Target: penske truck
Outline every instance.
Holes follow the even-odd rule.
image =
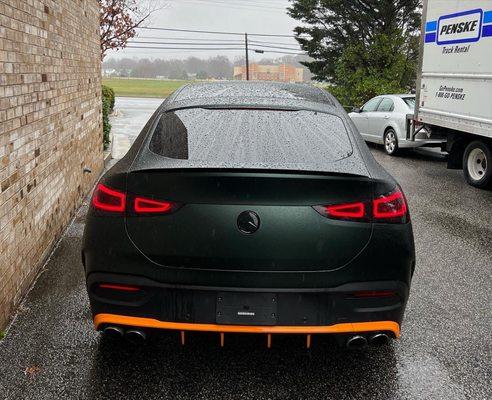
[[[492,0],[424,0],[423,7],[422,29],[419,66],[418,70],[415,115],[409,115],[407,135],[413,141],[420,131],[427,131],[428,138],[445,138],[442,149],[448,152],[448,168],[463,169],[465,178],[470,185],[480,188],[488,188],[492,186]]]

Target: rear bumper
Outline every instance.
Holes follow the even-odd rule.
[[[102,273],[93,273],[88,276],[87,285],[95,327],[98,331],[109,325],[120,325],[144,328],[195,331],[257,333],[270,333],[333,334],[381,331],[389,332],[395,337],[399,337],[401,324],[408,296],[408,285],[399,281],[366,282],[350,283],[331,288],[303,289],[212,287],[177,285],[160,283],[143,277]],[[249,306],[240,302],[227,304],[225,308],[218,303],[223,298],[254,299],[251,308],[258,315],[252,318],[249,313],[237,316],[244,305],[249,311]],[[128,292],[100,288],[101,283],[137,286],[139,290]],[[228,310],[233,321],[225,319],[220,310]],[[276,303],[273,309],[269,301]],[[263,312],[262,318],[257,317]]]
[[[404,148],[408,148],[429,147],[441,147],[442,144],[446,142],[446,140],[444,139],[417,139],[413,140],[400,140],[399,145],[399,147]]]
[[[396,338],[400,338],[400,325],[393,321],[383,321],[343,323],[326,326],[269,326],[247,325],[233,325],[201,324],[160,321],[155,319],[147,318],[126,316],[111,314],[97,314],[94,318],[94,324],[96,329],[109,325],[127,326],[143,328],[172,330],[229,333],[283,334],[338,334],[357,333],[380,332],[389,332]]]

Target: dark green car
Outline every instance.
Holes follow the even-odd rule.
[[[184,344],[186,331],[210,331],[219,333],[223,345],[225,332],[247,332],[265,334],[270,345],[272,333],[304,334],[309,347],[312,334],[336,334],[351,348],[388,343],[389,338],[398,338],[415,264],[413,233],[405,197],[395,180],[376,162],[346,113],[333,96],[323,90],[306,85],[258,82],[220,82],[188,85],[180,89],[165,101],[153,115],[125,157],[103,176],[95,190],[87,220],[82,254],[91,306],[96,329],[135,341],[143,340],[152,329],[178,330]]]

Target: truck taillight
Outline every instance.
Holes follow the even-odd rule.
[[[126,197],[125,193],[112,189],[102,184],[98,184],[94,192],[92,199],[92,204],[95,209],[107,212],[118,213],[122,213],[125,211],[126,203]]]
[[[404,195],[398,187],[396,190],[386,195],[379,196],[371,201],[364,201],[318,206],[313,207],[317,212],[326,217],[331,219],[363,222],[390,223],[406,223],[408,219],[408,207]]]

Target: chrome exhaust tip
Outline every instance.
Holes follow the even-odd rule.
[[[135,329],[131,329],[131,330],[126,331],[125,336],[126,340],[133,344],[142,344],[146,339],[146,335],[143,331]]]
[[[124,333],[123,329],[117,326],[108,326],[103,329],[103,331],[104,335],[111,338],[122,338],[124,334]]]
[[[352,336],[348,339],[346,344],[347,348],[352,349],[360,349],[364,348],[367,344],[367,339],[363,336],[359,335],[356,335]]]
[[[389,343],[390,339],[388,335],[384,333],[378,333],[371,335],[369,339],[369,343],[373,346],[379,347],[382,346],[386,345]]]

